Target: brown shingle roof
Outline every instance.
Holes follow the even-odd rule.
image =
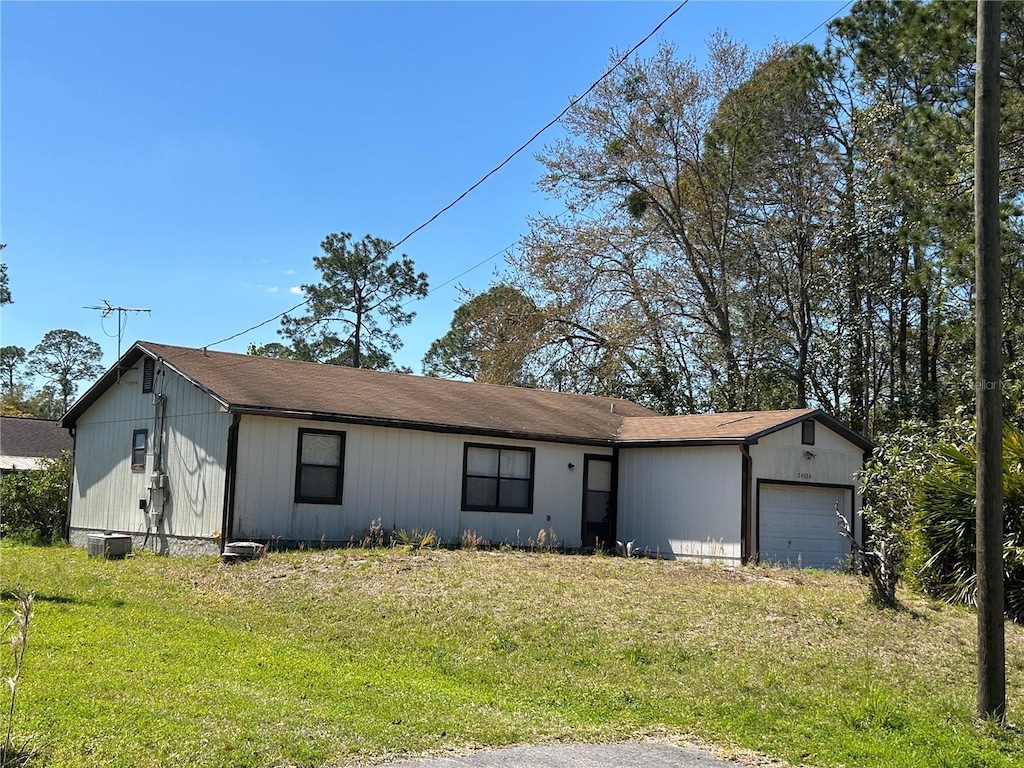
[[[137,346],[164,361],[190,379],[201,384],[233,411],[324,416],[356,421],[457,430],[539,436],[557,440],[610,441],[615,437],[624,416],[652,416],[654,412],[626,400],[467,382],[219,352],[195,350],[140,341]]]
[[[74,426],[76,420],[116,379],[119,371],[133,366],[145,355],[155,357],[208,392],[229,411],[487,435],[493,435],[590,444],[727,443],[753,442],[760,436],[811,416],[867,450],[871,443],[820,410],[803,409],[664,417],[627,400],[434,378],[194,349],[139,341],[62,417],[61,426]]]
[[[671,416],[658,416],[639,419],[625,419],[618,437],[622,442],[650,442],[716,440],[728,442],[743,441],[816,413],[812,408],[771,411],[737,412]]]
[[[0,453],[4,456],[29,457],[58,457],[62,451],[72,451],[73,442],[67,430],[58,427],[57,422],[48,420],[29,418],[2,416],[0,420]]]

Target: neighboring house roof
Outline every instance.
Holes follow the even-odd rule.
[[[625,419],[618,437],[619,444],[634,445],[675,443],[682,444],[723,444],[754,443],[760,438],[810,418],[814,418],[864,450],[870,450],[874,445],[863,436],[847,427],[833,417],[819,409],[792,409],[788,410],[737,412],[671,416],[659,416],[641,419]]]
[[[42,459],[58,457],[62,451],[71,451],[73,447],[72,439],[67,431],[59,427],[56,421],[20,417],[0,416],[0,470],[19,469],[35,469],[39,467]]]
[[[64,416],[60,424],[70,427],[123,371],[147,356],[157,359],[210,395],[228,412],[323,420],[431,430],[594,444],[733,444],[757,442],[757,438],[812,416],[866,450],[871,443],[822,411],[809,409],[664,417],[627,400],[452,380],[164,345],[138,341]]]

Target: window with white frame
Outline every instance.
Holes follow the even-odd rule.
[[[345,439],[345,432],[305,429],[299,429],[295,489],[295,502],[305,503],[341,504],[342,498]]]
[[[148,430],[144,429],[138,429],[133,431],[132,441],[131,466],[133,472],[141,472],[145,471],[146,461]]]
[[[469,511],[532,513],[535,449],[466,443],[464,453],[462,510]]]

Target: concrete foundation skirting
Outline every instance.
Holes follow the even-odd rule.
[[[145,550],[159,554],[197,556],[220,555],[220,550],[219,542],[215,539],[209,538],[169,536],[162,532],[157,534],[150,534],[147,542],[145,533],[116,531],[108,532],[132,536],[132,550],[137,552],[143,549],[143,542],[146,541]],[[87,538],[89,534],[108,533],[104,530],[79,528],[72,527],[70,531],[69,542],[71,546],[85,548],[87,544]]]

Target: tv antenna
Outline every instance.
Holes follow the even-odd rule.
[[[101,311],[101,320],[109,316],[114,313],[117,313],[118,320],[117,337],[118,343],[117,360],[120,361],[121,355],[121,345],[124,331],[126,327],[128,314],[133,313],[137,315],[143,313],[151,314],[151,310],[147,308],[133,308],[118,306],[112,306],[109,301],[103,299],[103,306],[86,306],[85,309]]]

